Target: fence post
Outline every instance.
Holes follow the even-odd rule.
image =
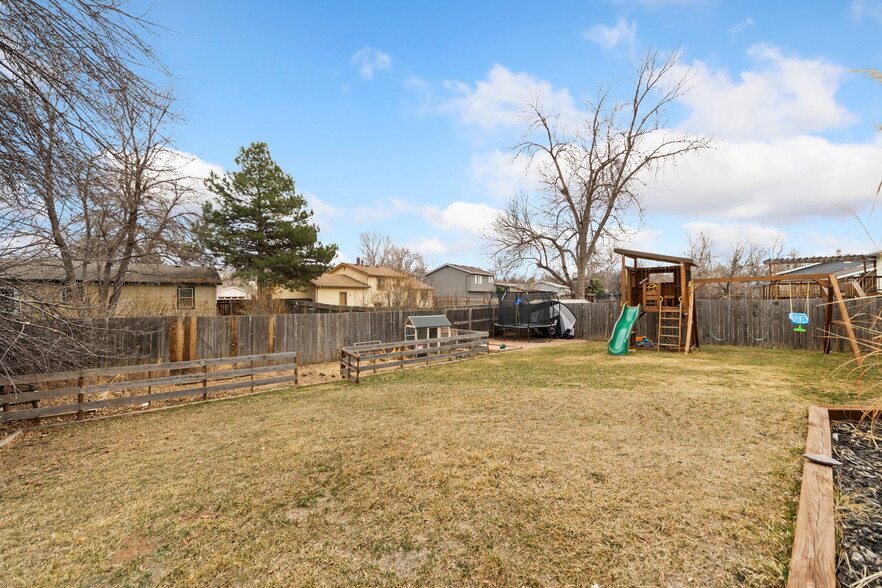
[[[178,329],[177,320],[172,316],[169,323],[169,362],[174,362],[178,361]]]
[[[82,375],[77,378],[77,387],[79,391],[77,397],[78,409],[76,415],[76,420],[82,420],[84,415],[84,411],[82,409],[82,404],[84,401],[84,396],[82,390],[84,383],[84,379]]]
[[[186,359],[193,360],[198,359],[197,354],[197,316],[193,315],[189,317],[189,335],[188,358]]]
[[[274,353],[275,341],[275,315],[270,315],[268,321],[267,349],[269,354]]]
[[[202,372],[203,376],[202,383],[203,390],[202,399],[207,401],[208,395],[206,390],[207,386],[207,365],[202,365]]]
[[[233,315],[231,322],[231,339],[230,356],[234,357],[238,356],[238,331],[239,315]]]

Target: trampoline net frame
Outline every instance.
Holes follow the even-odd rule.
[[[549,292],[503,292],[498,294],[498,309],[496,326],[511,328],[545,328],[553,326],[557,319],[552,316],[552,307],[558,303],[557,294]]]

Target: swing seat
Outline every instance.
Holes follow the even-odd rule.
[[[789,315],[789,319],[793,325],[805,325],[809,323],[809,317],[804,313],[800,313],[791,312]]]

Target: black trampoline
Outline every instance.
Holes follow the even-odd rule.
[[[555,308],[558,303],[557,295],[550,292],[503,292],[498,294],[498,310],[495,327],[501,329],[503,337],[509,329],[519,333],[524,330],[529,338],[532,331],[537,330],[550,333],[557,323]]]

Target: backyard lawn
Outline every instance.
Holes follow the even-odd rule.
[[[397,586],[683,586],[782,585],[786,573],[809,403],[850,400],[833,370],[848,359],[841,355],[717,347],[689,356],[649,352],[623,357],[608,357],[604,344],[592,343],[494,355],[460,363],[364,378],[362,385],[338,382],[29,433],[1,450],[0,579],[8,586],[63,585],[116,586],[190,585]]]

